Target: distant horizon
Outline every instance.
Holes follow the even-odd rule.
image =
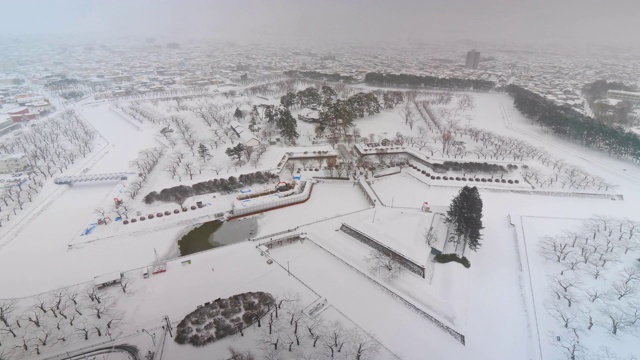
[[[394,2],[387,0],[308,1],[280,0],[265,2],[254,0],[194,0],[181,2],[176,0],[136,1],[115,0],[107,2],[70,0],[37,1],[33,0],[16,1],[0,0],[8,14],[27,14],[28,16],[9,16],[0,23],[0,33],[4,39],[52,36],[71,36],[93,40],[134,37],[157,37],[161,42],[220,39],[237,42],[266,41],[288,42],[386,44],[413,39],[418,42],[454,42],[467,40],[480,43],[507,44],[569,44],[577,46],[605,46],[635,48],[640,47],[640,39],[637,35],[635,14],[640,13],[640,1],[618,0],[607,3],[595,0],[535,0],[524,2],[513,0],[435,0]]]

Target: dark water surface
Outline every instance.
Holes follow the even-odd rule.
[[[181,257],[225,245],[236,243],[241,241],[245,241],[256,234],[258,229],[257,218],[253,217],[227,222],[216,220],[204,223],[193,229],[179,240],[178,243]]]

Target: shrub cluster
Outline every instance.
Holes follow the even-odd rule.
[[[439,254],[435,256],[435,260],[439,263],[447,263],[452,261],[457,262],[461,264],[466,268],[470,268],[470,263],[468,259],[465,257],[460,258],[457,254],[453,253],[448,253],[450,254]]]
[[[262,292],[249,292],[235,295],[229,298],[221,299],[206,304],[186,316],[177,326],[175,341],[180,344],[188,343],[198,347],[228,336],[245,327],[250,325],[266,314],[275,303],[275,299],[271,294]]]
[[[255,184],[263,184],[278,179],[278,175],[267,172],[258,172],[240,175],[238,178],[232,176],[227,179],[215,179],[197,183],[191,186],[182,185],[164,189],[159,192],[153,191],[148,194],[144,197],[145,204],[151,204],[156,201],[161,201],[172,202],[179,198],[186,198],[191,196],[217,192],[228,193],[243,187]]]
[[[420,172],[427,177],[433,180],[437,180],[460,181],[477,182],[492,183],[515,184],[519,184],[519,180],[510,180],[499,178],[480,178],[444,176],[433,175],[425,170],[423,170],[413,164],[409,164],[408,166]]]
[[[494,164],[473,162],[458,162],[446,161],[441,165],[445,169],[449,171],[468,172],[475,172],[473,173],[482,172],[490,173],[501,172],[505,172],[507,171],[505,167],[501,165]],[[435,166],[439,166],[441,164],[432,164]]]

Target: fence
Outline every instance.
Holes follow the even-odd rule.
[[[266,211],[291,205],[307,201],[309,199],[313,185],[313,183],[307,182],[302,182],[302,192],[298,194],[288,196],[275,201],[249,206],[242,208],[234,208],[232,211],[232,218],[254,214]]]
[[[381,147],[369,149],[366,150],[373,150],[368,153],[365,149],[361,144],[354,145],[356,150],[360,156],[378,155],[383,154],[383,155],[390,154],[403,154],[409,156],[413,160],[425,166],[429,167],[432,171],[437,172],[434,168],[432,162],[428,161],[428,157],[417,151],[411,148],[402,146],[402,147],[394,146],[396,147]]]
[[[295,231],[297,229],[288,229],[283,231],[282,231],[267,235],[259,237],[254,238],[250,238],[247,240],[251,241],[255,241],[262,240],[264,239],[273,237],[287,233]]]
[[[393,249],[381,243],[367,235],[359,231],[344,223],[340,228],[341,231],[388,256],[393,257],[394,260],[410,271],[424,278],[425,278],[425,267],[417,264],[405,256],[397,252]]]
[[[357,182],[357,184],[364,194],[368,201],[371,207],[376,205],[376,201],[377,195],[372,192],[372,190],[363,178],[361,177]]]
[[[274,239],[270,239],[269,241],[259,244],[258,246],[265,246],[271,249],[273,244],[278,244],[282,246],[282,242],[286,241],[289,243],[296,240],[300,240],[304,237],[304,233],[296,233],[294,234]]]
[[[342,263],[346,265],[390,295],[394,298],[402,302],[406,306],[424,318],[430,321],[453,337],[465,346],[465,335],[462,334],[453,329],[442,322],[405,299],[400,295],[390,289],[352,265],[311,239],[309,239],[310,241]]]

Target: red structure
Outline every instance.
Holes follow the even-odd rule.
[[[32,120],[36,118],[37,114],[31,113],[30,114],[30,110],[26,107],[22,107],[22,108],[15,109],[7,112],[7,113],[10,117],[14,123],[25,121]]]

